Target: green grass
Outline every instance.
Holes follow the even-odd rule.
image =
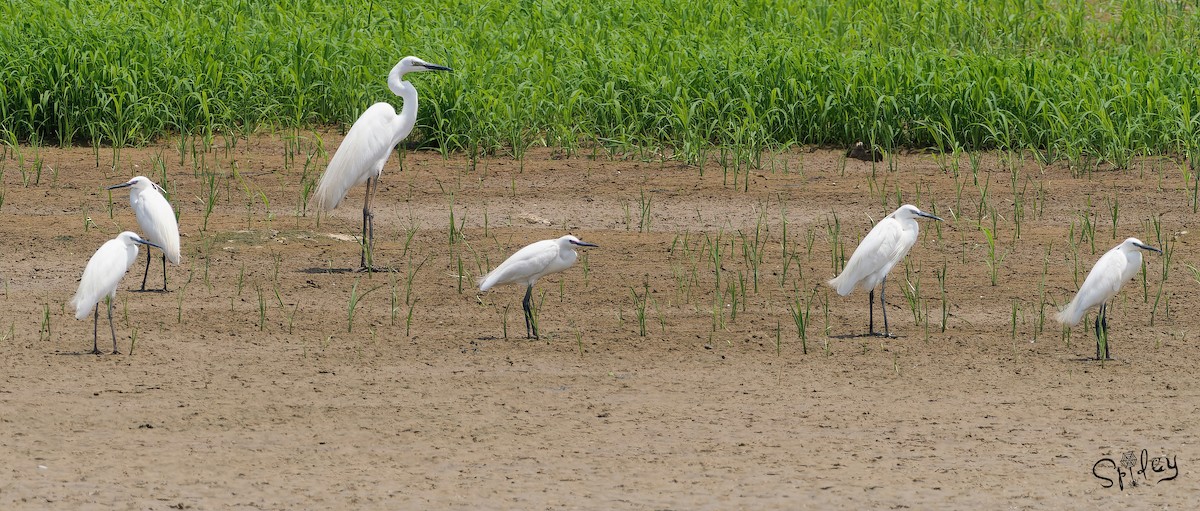
[[[387,91],[383,77],[402,56],[412,54],[455,68],[455,73],[413,78],[422,96],[417,141],[447,150],[505,150],[519,156],[528,145],[665,146],[687,161],[697,161],[714,144],[754,155],[759,149],[797,144],[845,145],[863,139],[887,150],[897,147],[1034,150],[1040,160],[1107,161],[1124,166],[1136,153],[1189,152],[1199,149],[1200,71],[1200,11],[1183,3],[1154,1],[1013,0],[986,3],[921,0],[776,2],[719,0],[516,1],[476,0],[397,4],[372,0],[181,1],[177,0],[13,0],[0,9],[0,135],[36,142],[130,145],[177,133],[202,137],[285,127],[348,126],[371,102],[400,102]]]

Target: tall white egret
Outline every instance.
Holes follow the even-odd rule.
[[[1132,236],[1108,251],[1093,266],[1076,295],[1056,316],[1057,321],[1070,327],[1078,324],[1087,310],[1098,305],[1100,309],[1095,321],[1095,331],[1097,338],[1097,358],[1111,359],[1107,338],[1108,331],[1107,320],[1107,301],[1116,295],[1124,283],[1133,278],[1142,267],[1142,255],[1139,248],[1162,254],[1159,249],[1147,245]]]
[[[892,268],[903,259],[917,240],[919,227],[916,218],[923,217],[941,221],[939,217],[922,211],[913,205],[905,204],[880,221],[870,230],[855,250],[840,274],[827,282],[840,296],[847,296],[857,287],[869,291],[869,335],[890,336],[886,311],[885,290],[886,277]],[[884,323],[884,332],[880,334],[874,330],[873,315],[874,289],[876,285],[880,286],[880,300]]]
[[[75,319],[82,319],[94,311],[93,348],[92,354],[99,354],[97,343],[98,315],[97,303],[105,297],[109,297],[108,314],[113,341],[113,354],[119,354],[112,317],[112,309],[118,285],[137,256],[139,243],[160,248],[156,244],[141,238],[132,231],[124,231],[115,238],[104,243],[89,260],[83,272],[77,292],[70,302],[76,311]]]
[[[485,291],[496,285],[514,283],[526,285],[527,289],[522,302],[527,330],[527,338],[538,338],[537,328],[532,309],[532,288],[539,278],[549,274],[566,270],[576,262],[577,258],[575,247],[595,247],[599,245],[583,242],[571,234],[559,238],[539,241],[526,246],[515,253],[490,272],[478,279],[480,290]]]
[[[404,101],[399,115],[390,103],[378,102],[369,107],[354,123],[329,163],[314,193],[314,201],[321,210],[327,211],[336,208],[346,196],[350,188],[365,183],[366,191],[363,209],[363,243],[361,267],[367,270],[373,239],[373,215],[371,211],[371,202],[384,166],[398,143],[409,135],[417,120],[418,95],[414,86],[403,78],[408,72],[453,71],[447,67],[428,63],[414,56],[408,56],[399,61],[389,73],[387,83],[390,90]]]
[[[181,254],[179,230],[175,214],[170,204],[160,192],[161,187],[144,176],[137,176],[124,183],[110,186],[108,190],[130,187],[130,203],[135,213],[136,220],[147,239],[163,250],[163,291],[167,291],[167,281],[166,264],[168,260],[174,265],[179,265],[181,261]],[[146,268],[141,287],[144,292],[150,264],[150,250],[147,250]]]

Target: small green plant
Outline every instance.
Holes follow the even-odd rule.
[[[40,329],[39,330],[39,341],[48,340],[52,338],[50,318],[50,310],[48,304],[43,304],[43,311]]]
[[[815,287],[810,293],[807,299],[797,296],[794,302],[789,305],[789,311],[796,326],[798,335],[801,341],[802,353],[807,355],[807,332],[810,320],[811,309],[812,303],[816,293]]]
[[[639,232],[647,233],[650,232],[652,218],[651,215],[651,205],[652,197],[647,196],[644,189],[640,191],[639,204],[640,213],[639,226]]]
[[[348,304],[347,333],[352,333],[353,320],[356,308],[360,300],[372,292],[384,286],[380,285],[366,291],[361,294],[358,294],[358,288],[361,281],[361,277],[356,280],[351,291]]]
[[[644,338],[647,334],[646,325],[646,313],[647,301],[649,297],[649,292],[648,283],[644,283],[644,289],[643,294],[639,295],[633,287],[629,288],[633,299],[635,314],[639,329],[639,336]]]

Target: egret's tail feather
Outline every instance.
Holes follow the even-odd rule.
[[[843,273],[827,281],[827,285],[831,286],[841,296],[847,296],[853,289],[853,285],[844,285],[843,277],[845,276],[845,271]]]
[[[1078,306],[1075,300],[1073,300],[1069,303],[1055,315],[1055,319],[1060,323],[1069,326],[1073,326],[1079,323],[1083,315],[1083,311]]]
[[[163,251],[166,255],[168,261],[173,265],[179,265],[181,262],[181,251],[180,244],[177,237],[175,239],[169,240],[163,244]]]
[[[334,180],[323,177],[313,194],[313,200],[315,205],[322,211],[329,211],[338,207],[348,191],[348,187],[342,186]]]
[[[80,302],[84,299],[79,292],[71,300],[69,303],[76,311],[75,316],[77,320],[81,320],[87,317],[92,312],[91,307],[83,308],[85,307],[80,307]]]

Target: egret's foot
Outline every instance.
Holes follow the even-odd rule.
[[[880,333],[882,332],[871,332],[866,334],[861,334],[860,337],[877,337],[895,339],[897,335],[886,332]]]
[[[362,266],[354,271],[360,273],[383,273],[387,271],[387,268],[378,267]]]
[[[86,353],[89,353],[87,354],[100,355],[104,353],[97,349],[95,349]]]
[[[118,350],[113,350],[111,354],[115,355],[119,355],[122,353]]]

